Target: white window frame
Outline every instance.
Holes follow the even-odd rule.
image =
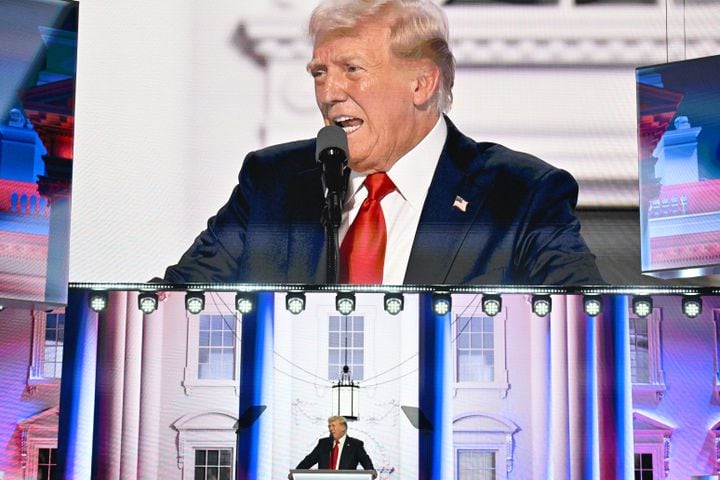
[[[646,383],[632,383],[632,395],[634,400],[650,400],[661,401],[664,395],[666,388],[662,366],[662,341],[661,334],[662,312],[662,308],[653,308],[652,312],[644,320],[647,321],[648,329],[648,375],[649,381]],[[628,329],[631,317],[641,319],[630,310],[628,313]]]
[[[375,352],[372,340],[374,333],[373,322],[380,318],[377,305],[371,302],[365,301],[361,296],[356,301],[356,307],[351,315],[364,317],[364,345],[363,349],[364,369],[364,378],[372,378],[375,372],[367,370],[375,365]],[[318,334],[320,340],[317,354],[319,357],[317,361],[319,372],[323,372],[319,377],[325,377],[329,370],[329,317],[333,315],[340,315],[334,305],[318,305],[317,314],[320,320],[317,322]],[[330,383],[338,379],[331,379],[327,381]],[[351,372],[351,377],[355,380]]]
[[[235,427],[238,420],[237,416],[227,411],[221,410],[217,411],[208,411],[185,415],[174,422],[172,426],[177,432],[177,466],[181,473],[181,480],[194,480],[195,454],[195,449],[231,449],[233,470],[231,478],[235,478],[236,460],[237,456]]]
[[[720,473],[720,422],[716,422],[709,430],[715,439],[715,469],[714,473]]]
[[[665,474],[663,470],[663,446],[655,444],[635,444],[633,454],[652,454],[652,470],[654,479],[659,480],[665,478]],[[633,473],[635,473],[635,468],[633,462]]]
[[[514,436],[520,429],[515,423],[508,419],[498,415],[483,413],[471,413],[458,416],[453,421],[453,458],[458,459],[458,450],[470,450],[491,451],[495,452],[496,468],[496,480],[507,480],[514,467]],[[454,478],[458,478],[458,465],[455,461]]]
[[[197,450],[230,450],[231,454],[231,461],[230,465],[231,469],[231,480],[236,478],[235,472],[236,468],[236,451],[235,446],[230,447],[220,446],[211,446],[194,444],[191,448],[192,466],[185,469],[183,473],[183,480],[187,478],[194,479],[194,473],[197,466],[195,463],[195,454]]]
[[[28,478],[33,480],[37,479],[39,467],[40,466],[39,461],[39,449],[51,449],[56,451],[55,458],[56,461],[54,465],[54,470],[57,474],[57,452],[58,446],[50,446],[34,445],[33,448],[34,452],[33,456],[34,466],[35,471],[34,475]],[[59,474],[55,475],[59,477]]]
[[[361,317],[363,320],[363,345],[361,350],[353,345],[351,349],[357,351],[362,350],[363,356],[363,360],[362,364],[363,370],[363,378],[361,379],[356,376],[354,368],[357,364],[349,364],[351,377],[356,381],[362,381],[367,377],[365,368],[367,364],[366,356],[367,344],[367,317],[360,313],[354,312],[346,316],[339,313],[331,314],[326,317],[327,327],[327,334],[326,336],[328,345],[327,349],[328,357],[326,360],[328,365],[327,372],[330,373],[330,360],[329,358],[331,349],[338,348],[341,358],[342,356],[345,348],[342,335],[345,332],[344,327],[344,322],[346,317]],[[332,316],[339,317],[339,321],[341,325],[340,331],[341,335],[339,347],[331,347],[329,344],[329,323]],[[342,357],[340,362],[341,365],[334,377],[329,377],[328,381],[336,381],[340,378],[342,365],[344,361]],[[353,329],[353,333],[357,332]]]
[[[195,388],[216,388],[233,390],[235,397],[239,396],[241,344],[240,340],[242,320],[240,315],[234,308],[234,298],[226,297],[224,303],[220,296],[226,294],[216,293],[211,296],[206,297],[205,309],[199,314],[195,315],[186,311],[187,338],[186,355],[186,364],[182,384],[186,395],[190,396]],[[223,315],[227,320],[234,319],[235,323],[235,362],[234,375],[232,379],[202,379],[198,377],[199,337],[199,321],[200,315]]]
[[[673,428],[637,411],[633,413],[633,430],[634,444],[633,453],[653,453],[653,476],[657,479],[663,479],[668,476],[670,468],[670,459],[671,437],[673,432]]]
[[[454,396],[457,396],[460,390],[489,390],[498,392],[501,398],[506,398],[509,388],[509,373],[507,369],[506,342],[506,335],[508,308],[504,307],[498,314],[492,317],[493,321],[494,369],[494,382],[458,382],[458,339],[459,318],[472,316],[481,317],[489,317],[483,313],[470,315],[456,313],[466,311],[466,305],[453,306],[453,317],[452,340]],[[472,301],[480,301],[476,299]]]
[[[460,452],[474,452],[493,453],[495,460],[495,479],[497,480],[502,477],[500,477],[499,473],[501,469],[499,467],[500,463],[499,458],[499,450],[492,448],[479,448],[459,447],[455,446],[454,449],[455,468],[454,477],[456,480],[460,480]]]
[[[45,340],[47,312],[31,310],[32,321],[31,359],[28,370],[27,383],[27,389],[29,393],[35,394],[38,388],[49,389],[59,389],[61,381],[61,377],[45,377],[44,372]],[[64,314],[64,309],[59,309],[48,313],[59,314]]]
[[[18,423],[18,427],[20,432],[20,443],[21,469],[24,471],[23,479],[28,480],[34,480],[37,478],[39,449],[44,448],[58,448],[57,442],[58,430],[59,407],[53,407],[30,417]]]
[[[720,309],[713,309],[714,335],[714,342],[715,356],[714,361],[715,367],[714,390],[716,395],[720,398]]]

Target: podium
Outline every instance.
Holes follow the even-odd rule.
[[[376,474],[375,470],[320,470],[292,469],[290,472],[292,480],[372,480],[374,474]]]

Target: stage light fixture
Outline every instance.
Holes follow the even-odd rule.
[[[487,316],[493,317],[501,312],[502,306],[502,299],[500,295],[488,294],[482,296],[482,310]]]
[[[89,305],[92,310],[96,312],[101,312],[106,308],[108,301],[108,295],[106,291],[91,291],[89,295]]]
[[[432,299],[433,311],[438,315],[445,315],[450,312],[452,304],[451,295],[447,292],[434,292]]]
[[[291,313],[296,315],[300,313],[305,310],[306,300],[306,295],[302,292],[288,292],[286,296],[286,309]]]
[[[153,292],[144,292],[139,294],[138,299],[138,307],[143,313],[147,314],[151,314],[157,309],[158,305],[158,297],[157,293]]]
[[[255,304],[254,297],[251,293],[245,292],[237,292],[235,298],[235,303],[237,311],[242,314],[247,314],[253,311]]]
[[[205,303],[205,297],[203,292],[187,292],[185,298],[185,303],[186,309],[189,313],[194,314],[198,314],[203,311]]]
[[[652,312],[653,306],[653,299],[649,296],[634,296],[632,302],[632,309],[635,315],[641,318],[645,318]]]
[[[355,310],[355,294],[351,292],[338,292],[336,296],[336,309],[340,314],[344,315],[348,315]]]
[[[682,308],[683,314],[689,318],[695,318],[702,313],[702,298],[698,295],[688,295],[682,297]]]
[[[531,303],[532,303],[532,310],[534,314],[540,317],[544,317],[548,315],[551,311],[552,307],[552,301],[550,295],[533,295]]]
[[[585,295],[583,299],[583,309],[585,313],[589,316],[594,317],[598,315],[601,311],[602,307],[602,300],[601,296],[597,295]]]
[[[386,293],[384,297],[384,308],[386,312],[392,315],[396,315],[403,311],[404,307],[404,297],[402,293]]]

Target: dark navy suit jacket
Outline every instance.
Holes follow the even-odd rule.
[[[356,470],[359,464],[366,470],[373,470],[374,468],[371,460],[364,448],[363,442],[357,439],[347,436],[340,455],[338,470]],[[309,454],[298,464],[297,469],[308,469],[317,464],[319,469],[328,469],[329,467],[333,442],[332,437],[320,438],[314,450]]]
[[[404,284],[501,284],[578,286],[604,283],[591,253],[580,235],[580,225],[574,213],[578,190],[577,184],[570,174],[527,154],[516,152],[494,143],[478,143],[460,133],[447,117],[448,135],[429,189],[413,244],[404,280]],[[325,283],[325,240],[321,220],[324,202],[321,172],[315,160],[315,140],[306,140],[274,146],[250,153],[244,161],[237,185],[228,201],[213,218],[177,264],[167,268],[164,280],[175,283],[208,282],[300,283],[313,284]],[[467,201],[465,212],[453,206],[456,195]]]

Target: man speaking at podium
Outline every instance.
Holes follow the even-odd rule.
[[[332,416],[328,420],[329,437],[321,438],[315,448],[297,465],[296,469],[308,469],[317,464],[319,469],[342,470],[355,470],[360,465],[366,470],[374,470],[372,462],[364,448],[363,441],[347,436],[347,423],[345,418],[341,416]]]
[[[313,43],[313,56],[307,67],[314,81],[316,101],[325,124],[339,126],[347,136],[347,191],[341,201],[342,211],[338,235],[340,282],[355,284],[512,284],[583,285],[603,283],[594,258],[580,235],[580,224],[574,212],[579,187],[571,175],[532,156],[489,142],[478,143],[462,134],[445,115],[451,106],[455,69],[445,14],[432,0],[323,0],[313,13],[308,27]],[[325,234],[322,223],[325,192],[314,139],[269,147],[247,155],[229,202],[217,213],[177,264],[166,269],[165,280],[172,283],[215,282],[325,283]]]

